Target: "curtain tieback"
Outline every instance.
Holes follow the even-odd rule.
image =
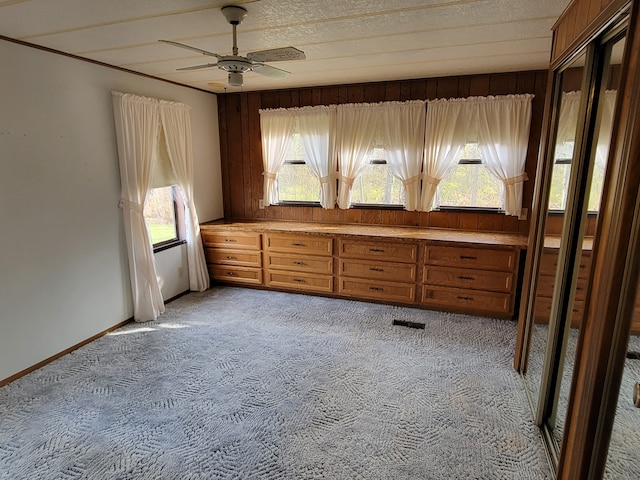
[[[407,187],[407,186],[415,184],[419,182],[421,178],[421,175],[419,174],[409,178],[401,180],[404,186]]]
[[[137,203],[129,201],[129,200],[123,198],[119,202],[118,206],[123,209],[126,208],[137,213],[142,214],[143,214],[143,206]]]
[[[340,176],[340,181],[343,185],[344,184],[349,187],[352,187],[353,184],[355,179],[344,176]]]
[[[508,186],[510,185],[514,185],[518,183],[521,183],[529,179],[526,173],[524,173],[521,175],[507,178],[503,180],[504,185]]]
[[[277,178],[277,174],[265,171],[264,173],[263,171],[263,176],[268,179],[271,180],[276,180]]]
[[[319,178],[320,183],[328,183],[332,181],[335,178],[335,174],[329,174],[331,175],[324,176]]]
[[[441,179],[439,178],[428,175],[424,175],[423,181],[427,184],[437,186],[439,183]]]

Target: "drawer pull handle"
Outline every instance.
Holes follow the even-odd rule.
[[[380,268],[372,267],[371,266],[370,271],[379,272],[384,272],[384,269]]]
[[[301,266],[305,266],[306,264],[305,262],[301,261],[293,261],[292,264]]]
[[[476,279],[473,277],[468,276],[464,276],[460,275],[462,276],[458,276],[458,279],[463,280],[465,280],[472,281]]]
[[[465,260],[477,260],[477,258],[476,256],[464,255],[460,255],[460,259]]]
[[[384,249],[374,248],[370,248],[370,252],[380,253],[384,253],[385,251]]]
[[[457,296],[457,299],[467,301],[473,300],[473,297],[465,296]]]
[[[292,246],[301,247],[307,246],[305,245],[307,244],[302,243],[292,243]]]
[[[236,260],[238,258],[234,256],[226,256],[226,259],[232,260]]]
[[[298,283],[306,283],[306,280],[297,278],[294,278],[293,280],[292,278],[293,282]]]
[[[378,292],[382,292],[385,290],[381,287],[369,287],[369,290]]]
[[[229,271],[225,273],[229,276],[236,276],[237,274],[235,272]]]
[[[226,238],[225,241],[226,242],[232,243],[236,243],[238,241],[235,239]]]

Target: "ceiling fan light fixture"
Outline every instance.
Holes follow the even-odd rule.
[[[243,74],[238,72],[229,72],[228,75],[228,83],[230,86],[239,87],[243,86]]]

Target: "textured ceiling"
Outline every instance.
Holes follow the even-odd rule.
[[[254,90],[510,71],[547,68],[550,55],[551,27],[571,0],[327,0],[323,1],[269,0],[220,1],[212,0],[0,0],[0,35],[210,91]],[[232,29],[220,12],[221,7],[230,4],[243,5],[249,12],[238,28],[239,53],[294,45],[305,52],[307,60],[278,62],[274,66],[292,72],[284,79],[275,79],[249,72],[244,75],[244,87],[227,87],[227,73],[215,68],[178,72],[177,68],[216,62],[216,58],[157,42],[161,39],[176,41],[223,55],[231,55]]]

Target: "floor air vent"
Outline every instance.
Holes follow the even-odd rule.
[[[629,360],[630,359],[640,360],[640,352],[632,351],[628,351],[626,356]]]
[[[418,329],[423,329],[425,328],[425,324],[423,323],[400,320],[394,319],[392,323],[395,325],[401,326]]]

